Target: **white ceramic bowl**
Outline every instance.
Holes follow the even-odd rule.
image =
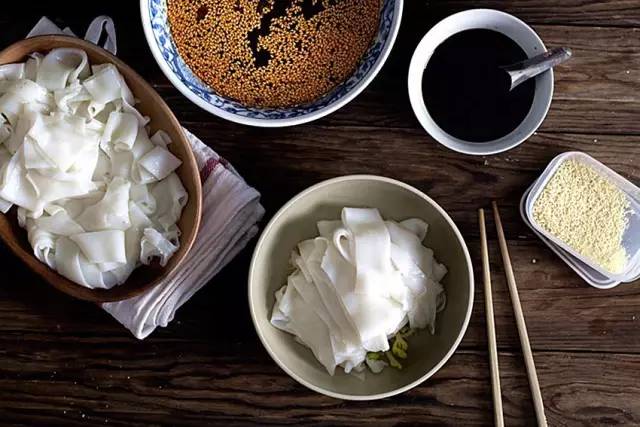
[[[336,398],[352,400],[370,400],[388,397],[411,389],[435,374],[450,358],[458,346],[467,328],[472,311],[474,295],[474,278],[471,259],[465,241],[454,222],[436,202],[420,191],[404,183],[389,178],[367,175],[354,175],[331,179],[313,186],[294,197],[277,212],[265,228],[256,246],[249,272],[248,294],[250,311],[258,336],[275,362],[294,379],[313,390]],[[447,302],[444,310],[438,313],[434,336],[423,330],[410,339],[409,357],[403,362],[404,370],[386,369],[381,374],[368,374],[364,381],[346,373],[340,367],[332,377],[315,358],[310,350],[297,342],[292,335],[275,328],[270,322],[275,292],[284,284],[290,271],[289,262],[291,252],[299,242],[317,236],[317,221],[329,219],[339,219],[343,206],[372,207],[378,208],[384,218],[398,220],[416,217],[424,220],[430,225],[424,244],[433,249],[437,259],[448,267],[448,272],[442,282],[447,294]]]
[[[220,96],[193,74],[178,53],[172,38],[167,18],[167,0],[140,0],[142,22],[146,38],[153,55],[164,74],[179,91],[198,106],[213,114],[225,119],[242,124],[264,127],[282,127],[302,124],[321,118],[337,110],[352,100],[367,87],[383,66],[394,44],[400,25],[404,0],[383,0],[381,12],[381,17],[377,35],[368,51],[352,76],[329,93],[313,103],[290,108],[259,108],[247,107],[235,101]]]
[[[434,51],[440,44],[453,35],[466,30],[477,29],[488,29],[500,32],[514,40],[525,52],[529,58],[546,51],[545,45],[532,28],[518,18],[503,12],[489,9],[472,9],[449,16],[437,24],[426,34],[418,45],[411,60],[408,77],[408,86],[410,101],[416,117],[427,132],[437,141],[452,150],[471,155],[490,155],[506,151],[520,144],[532,135],[542,123],[548,112],[553,97],[553,69],[536,77],[536,85],[532,107],[522,123],[508,135],[495,140],[482,143],[466,141],[452,136],[439,127],[429,113],[424,103],[422,87],[423,73]]]

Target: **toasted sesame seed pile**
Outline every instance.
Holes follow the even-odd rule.
[[[314,101],[347,79],[354,71],[371,44],[379,25],[381,0],[168,0],[168,16],[172,34],[180,55],[195,74],[220,95],[236,100],[247,106],[262,107],[290,107]]]
[[[576,160],[567,160],[558,168],[534,203],[533,216],[536,222],[545,230],[557,237],[579,253],[593,261],[609,272],[620,273],[626,265],[628,258],[626,251],[622,244],[624,233],[628,225],[628,217],[630,204],[626,195],[605,177],[589,166]]]

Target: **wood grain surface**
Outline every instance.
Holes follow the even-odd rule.
[[[449,212],[468,242],[478,279],[481,272],[476,211],[494,199],[499,201],[548,418],[551,426],[640,425],[640,283],[626,284],[610,290],[592,289],[554,255],[520,220],[518,208],[520,196],[555,155],[572,150],[586,151],[633,181],[640,184],[640,0],[589,1],[585,0],[442,1],[407,0],[401,31],[394,49],[382,72],[364,93],[341,110],[312,124],[286,129],[255,129],[226,122],[199,109],[176,91],[161,73],[145,44],[136,1],[84,2],[81,7],[43,0],[0,13],[0,47],[22,38],[43,14],[81,34],[92,17],[105,13],[116,19],[120,57],[157,88],[182,123],[232,163],[262,193],[268,219],[283,203],[305,187],[331,177],[354,173],[374,173],[403,180],[428,193]],[[35,425],[243,425],[247,424],[378,425],[492,425],[490,376],[481,290],[478,286],[470,327],[457,353],[432,379],[406,394],[376,402],[344,402],[313,393],[293,381],[272,362],[255,335],[246,304],[246,274],[254,242],[177,313],[175,321],[139,342],[108,315],[93,306],[56,293],[0,246],[0,424]],[[436,144],[420,127],[411,110],[406,91],[407,68],[414,46],[435,22],[451,13],[473,7],[492,7],[511,12],[533,25],[548,46],[571,46],[575,58],[557,69],[555,93],[550,113],[540,130],[521,146],[504,154],[476,158],[451,152]],[[535,421],[526,376],[492,221],[488,223],[497,335],[506,426],[532,425]]]

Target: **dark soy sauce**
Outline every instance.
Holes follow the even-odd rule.
[[[438,126],[451,135],[460,139],[472,142],[486,142],[500,138],[510,133],[524,120],[530,109],[533,101],[535,88],[535,79],[530,79],[510,92],[508,74],[498,67],[528,59],[526,53],[510,38],[496,31],[481,29],[463,31],[452,36],[437,47],[429,61],[423,75],[422,87],[426,108]]]

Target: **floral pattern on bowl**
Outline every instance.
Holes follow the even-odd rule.
[[[370,82],[382,66],[390,51],[398,31],[403,0],[383,0],[380,23],[377,35],[354,74],[323,97],[309,104],[288,108],[260,108],[248,107],[219,95],[197,77],[190,69],[179,54],[170,32],[167,13],[167,0],[141,0],[141,11],[147,40],[155,57],[163,71],[176,87],[186,96],[201,107],[212,113],[235,122],[259,126],[285,126],[299,124],[317,119],[338,109],[357,96]]]

